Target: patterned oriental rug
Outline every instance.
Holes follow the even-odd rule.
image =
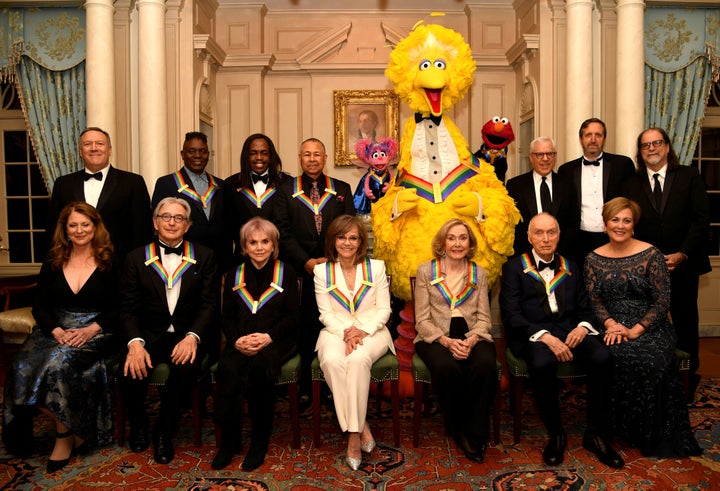
[[[410,400],[404,400],[401,416],[401,447],[392,448],[390,408],[379,418],[371,407],[369,422],[379,446],[370,456],[365,456],[360,471],[352,471],[343,463],[346,439],[340,434],[332,412],[324,407],[322,415],[323,444],[320,448],[313,447],[311,418],[303,418],[301,449],[290,448],[291,434],[286,400],[280,401],[269,453],[263,466],[249,474],[239,469],[249,440],[249,424],[245,423],[246,443],[243,453],[235,458],[227,469],[215,471],[209,466],[215,451],[211,411],[212,399],[208,399],[208,413],[203,422],[203,447],[193,447],[189,417],[185,418],[177,438],[175,459],[168,465],[154,464],[152,449],[138,455],[114,445],[100,449],[84,457],[75,457],[64,470],[51,475],[44,472],[54,436],[48,420],[37,420],[35,433],[39,453],[25,460],[9,457],[0,446],[0,485],[3,490],[226,490],[379,490],[573,490],[678,490],[718,489],[720,485],[720,378],[702,382],[690,411],[691,422],[698,440],[705,451],[703,456],[677,460],[643,458],[638,451],[616,441],[615,447],[627,462],[622,470],[611,469],[600,463],[582,447],[585,413],[584,387],[569,384],[563,393],[565,422],[568,435],[568,450],[563,464],[555,468],[544,466],[541,456],[545,435],[528,393],[525,398],[522,441],[517,445],[512,445],[512,420],[507,405],[507,397],[503,399],[501,444],[488,447],[484,464],[470,463],[444,434],[441,415],[435,414],[423,420],[421,448],[412,449],[412,409]]]

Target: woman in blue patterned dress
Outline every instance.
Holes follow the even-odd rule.
[[[633,230],[640,217],[640,208],[635,202],[624,198],[616,198],[604,204],[603,218],[610,241],[589,254],[585,263],[585,275],[586,285],[600,326],[604,326],[604,339],[610,350],[614,366],[614,381],[612,391],[612,422],[615,433],[634,447],[638,447],[645,456],[677,458],[698,455],[702,452],[692,432],[675,353],[676,336],[668,317],[670,298],[670,279],[666,261],[660,250],[648,243],[633,238]]]
[[[33,311],[38,327],[27,339],[8,370],[4,395],[4,420],[2,437],[8,451],[19,456],[28,456],[32,451],[33,416],[40,409],[55,419],[56,441],[47,465],[48,472],[54,472],[65,466],[73,453],[82,454],[93,444],[106,445],[111,439],[111,416],[109,392],[107,388],[107,371],[103,359],[112,349],[112,332],[115,320],[116,277],[109,235],[96,209],[84,202],[74,202],[67,205],[60,214],[47,260],[41,268]]]

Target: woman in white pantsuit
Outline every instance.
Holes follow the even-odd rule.
[[[327,263],[316,265],[314,269],[315,292],[321,321],[324,326],[319,335],[316,347],[322,371],[333,394],[335,409],[341,429],[349,434],[346,462],[351,469],[357,470],[362,462],[362,451],[370,453],[376,444],[366,420],[371,365],[389,350],[394,351],[392,339],[386,325],[391,313],[389,288],[383,261],[367,259],[368,236],[362,221],[355,216],[343,215],[334,220],[327,231],[326,240]]]

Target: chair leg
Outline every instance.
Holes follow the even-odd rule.
[[[683,382],[684,392],[685,398],[687,402],[693,402],[690,396],[689,385],[689,370],[682,370],[680,371],[682,382]]]
[[[517,377],[511,376],[510,379],[512,387],[511,393],[511,397],[513,400],[513,417],[514,443],[517,444],[520,442],[521,431],[522,407],[522,402],[523,392],[522,381]]]
[[[202,444],[201,426],[202,422],[201,405],[201,393],[200,382],[198,382],[194,385],[192,397],[192,418],[194,433],[194,442],[195,446],[200,447]]]
[[[421,417],[422,404],[423,402],[423,383],[416,381],[414,384],[414,398],[413,421],[413,448],[419,448]]]
[[[395,447],[399,447],[400,443],[400,433],[399,410],[399,379],[395,379],[390,381],[391,387],[391,396],[393,425],[394,443]]]
[[[312,397],[313,441],[315,447],[319,448],[321,444],[320,433],[320,382],[319,380],[312,380]]]
[[[116,415],[115,420],[115,424],[117,435],[117,442],[120,447],[125,446],[125,420],[124,409],[119,381],[115,378],[114,383],[114,394]]]
[[[376,383],[376,416],[379,420],[382,416],[382,397],[384,382],[380,381]]]
[[[300,448],[300,430],[299,415],[298,402],[299,404],[298,395],[298,382],[290,383],[287,387],[290,404],[290,412],[293,435],[292,446],[297,449]]]
[[[500,443],[500,413],[501,415],[500,406],[501,403],[500,390],[499,386],[495,393],[493,404],[493,436],[494,444],[497,445]]]

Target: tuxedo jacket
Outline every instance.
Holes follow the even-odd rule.
[[[568,260],[570,272],[558,286],[555,292],[559,312],[552,314],[544,283],[535,278],[532,274],[524,270],[522,257],[516,257],[509,260],[503,267],[502,279],[499,300],[502,320],[508,345],[514,353],[522,356],[531,336],[541,330],[546,330],[563,341],[569,332],[577,327],[578,323],[585,321],[596,327],[595,319],[582,278],[576,264]],[[531,264],[535,267],[533,254],[529,253]]]
[[[206,217],[202,203],[185,194],[179,192],[173,173],[157,179],[152,197],[152,207],[153,211],[162,199],[168,197],[176,197],[184,200],[190,204],[192,225],[184,236],[186,240],[212,248],[215,252],[215,257],[222,269],[230,265],[230,244],[225,242],[224,229],[224,202],[222,194],[223,180],[212,175],[218,188],[210,203],[210,217]],[[192,182],[189,177],[188,170],[184,166],[180,171],[187,185],[194,190]]]
[[[96,207],[109,233],[115,249],[115,253],[121,260],[133,249],[151,241],[153,230],[149,194],[142,176],[110,166]],[[85,201],[84,188],[84,169],[59,177],[54,184],[49,205],[47,233],[51,239],[60,213],[64,206],[73,201]]]
[[[641,209],[641,217],[634,230],[636,238],[653,244],[665,254],[680,252],[688,257],[687,264],[698,275],[708,273],[711,269],[706,247],[709,234],[710,215],[706,189],[702,178],[695,168],[683,166],[667,170],[664,184],[661,210],[656,208],[647,173],[644,169],[630,177],[623,188],[623,195],[639,204]]]
[[[354,314],[345,309],[341,303],[332,296],[329,289],[333,286],[347,298],[351,300],[359,289],[363,280],[362,267],[359,263],[356,267],[354,291],[348,289],[339,264],[335,263],[329,263],[330,268],[335,267],[336,285],[328,286],[328,263],[318,264],[314,269],[314,282],[315,292],[321,323],[325,326],[323,330],[342,339],[344,330],[350,327],[354,326],[368,334],[385,340],[389,350],[395,353],[395,348],[390,334],[386,324],[391,315],[390,294],[384,262],[379,260],[370,260],[371,277],[370,281],[373,285],[366,293]],[[318,347],[322,341],[322,335],[318,340]]]
[[[432,343],[444,335],[449,335],[450,331],[451,318],[450,307],[437,286],[430,284],[433,279],[431,272],[431,260],[418,266],[414,292],[415,308],[415,318],[417,335],[414,341],[415,343],[422,342]],[[466,300],[457,307],[468,326],[468,336],[477,335],[485,340],[492,342],[490,310],[488,292],[488,276],[486,270],[478,265],[478,273],[477,286]]]
[[[281,257],[288,262],[300,273],[305,273],[304,265],[310,258],[326,257],[324,249],[326,232],[332,221],[337,217],[344,214],[355,215],[352,190],[346,182],[331,178],[336,194],[332,196],[322,210],[322,227],[319,235],[316,228],[314,212],[310,209],[297,197],[293,197],[296,178],[290,178],[282,182],[278,189],[280,194],[277,205],[274,210],[274,216],[273,221],[280,230],[280,251]],[[309,197],[312,181],[304,172],[301,177],[303,192]],[[325,174],[318,179],[318,184],[320,195],[324,195],[324,188]]]
[[[252,218],[259,217],[273,221],[280,198],[280,194],[276,186],[275,192],[267,197],[266,201],[259,208],[256,202],[246,195],[240,185],[240,173],[236,173],[226,179],[223,184],[223,195],[225,215],[224,223],[225,241],[229,244],[234,244],[234,255],[237,261],[240,257],[241,244],[239,242],[239,232],[241,227]],[[280,173],[280,183],[292,179],[287,173]]]
[[[143,338],[147,343],[152,343],[162,336],[172,324],[176,333],[185,334],[192,331],[200,337],[202,343],[210,344],[218,338],[219,330],[217,324],[220,305],[220,285],[213,250],[194,243],[196,264],[191,264],[182,276],[177,304],[173,314],[169,312],[166,293],[167,284],[151,265],[146,265],[146,247],[142,246],[131,251],[126,258],[120,284],[119,308],[120,312],[120,332],[125,344],[135,337]]]
[[[623,155],[619,155],[603,152],[602,160],[603,172],[603,199],[605,203],[615,197],[622,196],[622,191],[623,183],[631,176],[635,173],[635,167],[633,161],[628,157]],[[581,183],[582,157],[567,162],[558,168],[558,173],[570,182],[574,187],[578,208],[582,203],[582,196]]]
[[[552,172],[552,203],[551,214],[558,220],[560,227],[560,240],[557,251],[562,254],[569,254],[574,244],[576,234],[580,224],[580,210],[578,206],[574,188],[568,180],[557,173]],[[538,213],[536,192],[533,179],[533,171],[509,179],[506,186],[508,193],[515,201],[523,219],[515,227],[514,256],[530,251],[531,247],[527,235],[529,220]]]

